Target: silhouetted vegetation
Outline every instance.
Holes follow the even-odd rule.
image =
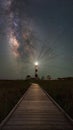
[[[31,75],[27,75],[26,77],[26,81],[28,79],[31,79]]]
[[[0,83],[0,122],[5,118],[10,111],[22,96],[27,89],[28,89],[29,85],[29,84],[28,80],[24,81],[25,80],[1,80]]]

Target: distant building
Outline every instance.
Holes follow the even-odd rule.
[[[51,80],[51,76],[49,75],[47,75],[47,80]]]

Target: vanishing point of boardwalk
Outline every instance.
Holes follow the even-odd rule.
[[[3,130],[73,130],[73,127],[69,121],[64,115],[58,108],[49,98],[41,88],[36,84],[32,84],[25,94],[24,93],[24,97],[23,99],[16,109],[4,125],[2,129]]]

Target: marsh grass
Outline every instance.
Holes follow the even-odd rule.
[[[0,80],[0,122],[4,119],[11,110],[19,100],[28,88],[29,86],[29,82],[28,81],[20,80]]]
[[[71,116],[72,119],[73,117],[73,80],[50,80],[52,81],[44,80],[40,80],[38,81],[37,81],[40,86],[47,91],[50,96],[53,97],[56,102]]]

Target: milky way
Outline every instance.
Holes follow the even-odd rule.
[[[51,56],[52,54],[52,48],[44,43],[47,41],[41,41],[40,37],[37,37],[36,31],[35,28],[34,21],[29,15],[27,2],[22,0],[21,1],[13,0],[15,1],[11,0],[8,0],[10,1],[5,1],[6,4],[3,5],[5,10],[6,12],[7,10],[8,23],[7,30],[7,34],[8,38],[12,53],[13,53],[16,58],[20,58],[24,61],[26,58],[32,62],[32,61],[37,60],[42,57],[44,58],[44,57],[49,51],[49,56],[51,51]]]
[[[23,75],[25,75],[29,73],[34,73],[30,71],[32,71],[33,67],[31,67],[35,61],[39,61],[41,70],[41,75],[45,74],[46,72],[51,74],[55,76],[55,73],[58,73],[59,69],[61,69],[60,71],[66,67],[62,66],[63,62],[64,64],[64,58],[68,57],[68,55],[70,60],[70,57],[72,62],[73,58],[72,60],[72,52],[70,55],[68,49],[68,46],[66,51],[65,46],[67,34],[63,39],[63,34],[64,36],[67,28],[65,24],[64,26],[64,23],[59,23],[62,21],[60,20],[58,24],[58,21],[60,19],[57,20],[58,17],[61,18],[61,16],[58,16],[58,12],[55,11],[56,14],[52,14],[53,11],[54,13],[54,9],[56,10],[54,6],[55,3],[55,7],[56,5],[56,1],[52,7],[52,3],[47,1],[48,0],[42,2],[38,0],[14,0],[0,0],[1,1],[0,4],[1,10],[2,12],[0,22],[0,24],[1,26],[4,21],[6,22],[4,24],[5,28],[3,28],[7,42],[6,41],[7,52],[10,58],[15,65],[17,69],[17,73],[23,72],[24,70],[23,69],[27,70],[26,71],[26,73],[24,72]],[[64,3],[59,3],[62,4],[66,4]],[[57,64],[55,63],[58,62]],[[61,66],[60,64],[61,62]]]

